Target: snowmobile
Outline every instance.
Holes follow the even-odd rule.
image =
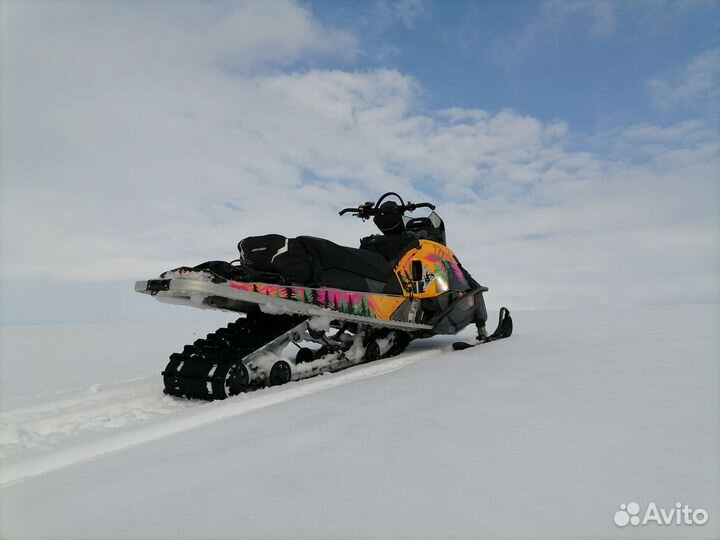
[[[221,399],[260,387],[277,385],[400,354],[412,340],[442,334],[456,334],[473,322],[477,328],[477,344],[508,337],[512,334],[512,320],[507,308],[501,307],[498,328],[490,335],[486,330],[487,312],[482,294],[489,290],[475,281],[446,244],[445,224],[431,203],[405,203],[399,194],[388,191],[377,200],[339,211],[340,216],[349,213],[363,220],[372,219],[382,233],[361,238],[359,248],[344,247],[325,239],[307,236],[291,238],[275,234],[245,238],[238,243],[239,258],[232,261],[208,261],[193,267],[181,267],[162,273],[159,278],[135,282],[135,291],[151,295],[162,302],[238,312],[244,316],[172,354],[163,373],[165,394],[209,400]],[[280,355],[291,344],[298,346],[294,358]],[[431,213],[423,217],[410,217],[406,215],[424,207]],[[454,345],[457,350],[475,345],[461,342]]]

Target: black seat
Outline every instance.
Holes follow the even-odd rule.
[[[393,279],[393,266],[387,259],[377,252],[368,250],[341,246],[325,239],[300,235],[296,240],[301,243],[312,259],[316,275],[319,275],[318,284],[322,286],[365,292],[395,292],[397,279]]]

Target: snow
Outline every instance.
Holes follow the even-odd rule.
[[[261,311],[266,314],[271,315],[283,315],[287,314],[287,311],[275,305],[268,303],[262,303],[258,304]]]
[[[328,316],[317,316],[311,318],[308,323],[309,328],[316,331],[326,331],[330,330],[330,325],[332,321],[332,318]]]
[[[452,353],[450,337],[415,342],[401,356],[209,404],[163,396],[159,374],[169,353],[229,320],[215,313],[199,311],[197,322],[157,325],[110,325],[0,328],[2,411],[0,419],[0,538],[37,538],[517,538],[711,538],[720,535],[720,429],[719,306],[656,307],[631,310],[542,311],[513,313],[516,332],[510,339]],[[633,502],[671,508],[679,501],[709,512],[707,525],[617,527],[612,519],[620,504]]]
[[[215,277],[211,273],[199,270],[183,269],[177,269],[168,271],[162,273],[161,277],[162,279],[179,278],[211,282]]]

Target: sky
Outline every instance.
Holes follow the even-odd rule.
[[[477,280],[489,287],[487,305],[526,309],[718,303],[720,297],[720,3],[715,1],[433,2],[419,0],[313,1],[159,2],[6,0],[0,4],[0,221],[0,323],[89,322],[189,316],[185,308],[161,305],[133,292],[133,280],[153,277],[167,269],[214,259],[234,260],[237,242],[245,236],[272,233],[321,236],[349,246],[373,231],[373,224],[338,216],[336,211],[396,190],[413,201],[432,200],[446,223],[449,245]]]

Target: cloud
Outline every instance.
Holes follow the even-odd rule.
[[[289,66],[309,57],[328,56],[351,60],[358,54],[358,45],[356,37],[348,31],[320,24],[310,11],[294,2],[272,2],[254,0],[237,3],[215,15],[205,28],[200,29],[210,57],[218,58],[225,69],[243,69],[248,66]],[[198,43],[193,43],[196,48],[203,46]]]
[[[661,109],[667,109],[677,107],[701,108],[710,104],[717,110],[717,104],[720,99],[720,48],[713,48],[703,52],[690,61],[688,65],[664,78],[656,78],[649,81],[647,87],[654,104]]]
[[[244,236],[271,232],[324,236],[349,245],[372,231],[372,225],[337,216],[336,211],[394,189],[414,201],[434,199],[447,223],[450,244],[480,281],[494,288],[490,300],[522,307],[717,299],[717,133],[700,120],[664,127],[643,123],[582,146],[563,120],[545,122],[509,109],[495,112],[468,108],[426,109],[422,85],[410,75],[391,69],[351,70],[346,67],[355,43],[352,34],[319,24],[307,9],[293,2],[239,4],[229,11],[207,4],[180,5],[170,19],[152,4],[97,5],[92,9],[6,7],[3,50],[6,73],[2,137],[2,280],[102,281],[148,277],[174,266],[236,256],[235,243]],[[334,63],[335,69],[311,67],[318,57]],[[236,37],[238,29],[265,28],[273,38],[263,31]]]

